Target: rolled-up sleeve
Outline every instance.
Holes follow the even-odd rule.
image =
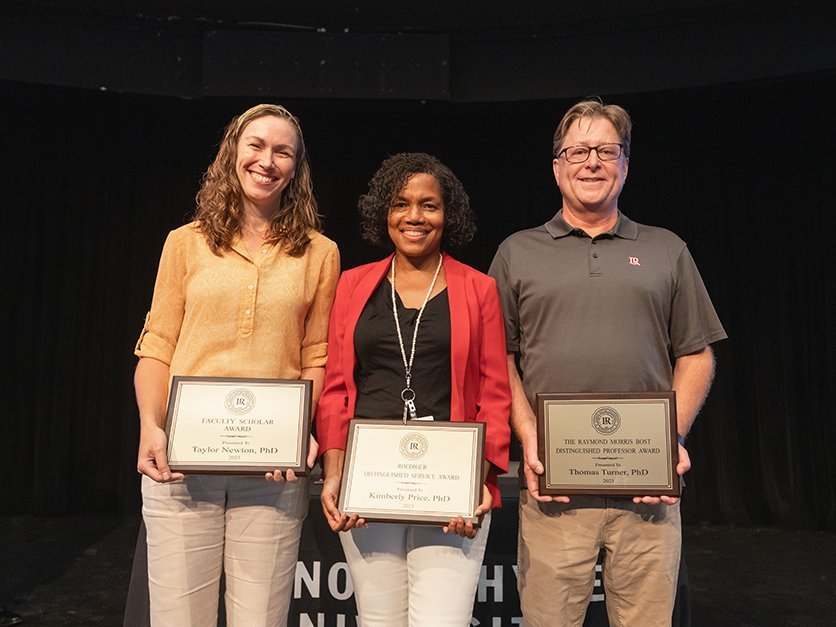
[[[134,351],[138,357],[150,357],[170,365],[173,357],[184,318],[185,306],[185,292],[184,281],[187,271],[184,244],[179,231],[172,231],[168,236],[164,245],[157,274],[151,308],[146,316],[144,325]]]
[[[301,368],[324,367],[328,353],[328,336],[329,316],[340,271],[340,264],[339,253],[336,245],[331,241],[320,263],[313,270],[317,276],[309,276],[309,280],[316,285],[314,295],[306,317],[301,349]]]

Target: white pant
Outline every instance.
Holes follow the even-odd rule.
[[[463,627],[470,624],[474,600],[486,546],[491,517],[489,512],[485,517],[476,538],[469,540],[452,533],[444,534],[440,526],[370,523],[369,528],[359,528],[339,535],[353,582],[358,613],[362,627]]]
[[[225,571],[227,623],[230,627],[286,626],[301,529],[308,505],[308,480],[303,478],[297,483],[277,484],[258,477],[190,475],[183,480],[160,485],[147,477],[142,479],[143,513],[147,532],[151,626],[193,627],[217,625],[220,570]]]

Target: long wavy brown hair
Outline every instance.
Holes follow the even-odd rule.
[[[297,257],[303,255],[310,241],[309,230],[322,231],[322,222],[313,193],[311,171],[299,120],[282,106],[271,104],[258,104],[232,119],[225,129],[216,157],[203,176],[200,188],[196,196],[196,208],[194,216],[212,251],[218,255],[230,248],[232,240],[241,230],[241,221],[243,216],[242,189],[235,170],[238,141],[243,130],[253,120],[270,115],[286,120],[294,127],[297,135],[297,153],[295,159],[295,175],[282,193],[278,212],[271,222],[268,231],[268,241],[281,243],[289,255]]]

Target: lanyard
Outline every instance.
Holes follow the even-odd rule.
[[[413,335],[410,355],[407,361],[397,310],[395,284],[395,257],[393,256],[391,267],[391,296],[393,313],[400,349],[405,371],[405,379],[406,385],[401,393],[401,397],[404,402],[403,420],[406,424],[407,414],[411,420],[417,419],[417,412],[414,401],[416,396],[414,391],[411,387],[412,373],[418,331],[421,319],[437,280],[442,264],[442,256],[439,252],[439,258],[437,268],[416,319]]]

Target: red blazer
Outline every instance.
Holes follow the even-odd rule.
[[[509,455],[511,394],[508,379],[504,325],[495,280],[445,254],[443,260],[447,283],[451,330],[451,421],[478,421],[486,423],[485,457],[492,465],[486,482],[492,494],[495,507],[500,505],[500,497],[496,482],[497,475],[507,471]],[[316,416],[317,434],[321,452],[332,448],[345,449],[348,435],[348,422],[354,415],[357,393],[354,377],[355,366],[354,335],[357,322],[367,302],[390,268],[392,255],[382,260],[346,271],[340,277],[330,319],[325,381]]]

